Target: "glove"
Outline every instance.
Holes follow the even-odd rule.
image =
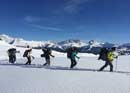
[[[118,56],[113,57],[117,59],[118,59]]]

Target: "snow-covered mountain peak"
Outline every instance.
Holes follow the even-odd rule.
[[[94,40],[90,40],[88,43],[88,45],[92,46],[93,47],[101,47],[102,45],[102,43],[100,43]]]
[[[59,42],[58,44],[65,47],[65,46],[68,47],[72,47],[73,46],[77,47],[81,47],[86,45],[87,44],[79,40],[67,40],[65,41]]]
[[[123,51],[125,49],[130,50],[130,43],[120,45],[120,46],[115,44],[106,42],[105,43],[94,41],[96,40],[91,40],[86,43],[81,41],[82,40],[75,40],[71,39],[59,42],[49,41],[28,41],[21,38],[13,38],[7,35],[3,34],[1,35],[0,36],[0,40],[4,41],[5,42],[8,44],[19,47],[26,47],[28,46],[39,49],[43,47],[48,47],[53,49],[54,50],[62,52],[65,52],[66,49],[70,47],[78,47],[81,52],[86,52],[95,53],[99,53],[100,49],[103,47],[109,47],[107,48],[115,47],[115,46],[121,50],[123,47]]]
[[[0,34],[0,39],[8,43],[12,43],[14,40],[15,39],[7,35],[3,34],[1,36]]]

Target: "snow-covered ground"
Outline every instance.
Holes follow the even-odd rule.
[[[53,50],[53,54],[57,57],[51,59],[51,67],[44,67],[41,65],[45,63],[45,62],[44,58],[40,58],[40,54],[43,52],[40,50],[33,50],[33,54],[36,58],[32,61],[32,65],[28,66],[27,65],[23,65],[27,60],[24,58],[22,58],[22,53],[23,53],[25,49],[21,48],[17,48],[20,52],[21,53],[17,54],[18,58],[16,62],[16,64],[9,64],[8,61],[7,53],[6,52],[9,47],[13,47],[7,45],[2,42],[0,46],[0,52],[2,57],[0,57],[0,93],[130,93],[130,64],[129,60],[130,56],[120,56],[118,60],[117,71],[112,72],[108,72],[109,68],[110,67],[106,68],[104,72],[100,72],[94,71],[100,68],[104,63],[105,62],[97,60],[97,56],[90,54],[79,54],[80,58],[81,59],[76,61],[78,61],[77,67],[73,69],[69,69],[70,63],[70,61],[66,58],[66,54],[61,53],[54,51]],[[116,63],[116,59],[113,63],[115,68]]]

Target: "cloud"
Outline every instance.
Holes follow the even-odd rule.
[[[41,20],[41,18],[39,17],[27,16],[24,18],[24,21],[31,23],[33,22],[37,22]]]
[[[75,13],[80,11],[82,4],[86,3],[90,0],[66,0],[64,7],[64,11],[70,13]]]
[[[28,24],[33,27],[41,30],[54,31],[64,31],[62,29],[53,27],[43,26],[36,24]]]
[[[44,23],[51,25],[53,25],[53,21],[51,19],[42,17],[32,16],[27,16],[25,17],[24,18],[24,24],[26,24],[34,28],[41,29],[39,30],[43,30],[46,31],[44,30],[49,31],[64,31],[62,29],[54,27],[47,26],[43,26],[42,24],[46,24]],[[39,25],[40,24],[42,25]]]

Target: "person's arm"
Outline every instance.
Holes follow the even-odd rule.
[[[72,54],[78,59],[79,59],[81,58],[77,56],[77,53]]]
[[[76,55],[75,57],[78,59],[79,59],[81,58]]]
[[[35,57],[31,55],[30,57],[31,59],[35,59]]]
[[[29,53],[30,57],[32,57],[32,59],[36,59],[35,58],[32,54],[30,51],[30,55]]]
[[[118,58],[118,54],[119,53],[115,52],[113,54],[115,59],[116,58],[117,59]]]
[[[56,57],[54,55],[50,54],[51,57]]]
[[[20,53],[20,51],[16,51],[16,53]]]

